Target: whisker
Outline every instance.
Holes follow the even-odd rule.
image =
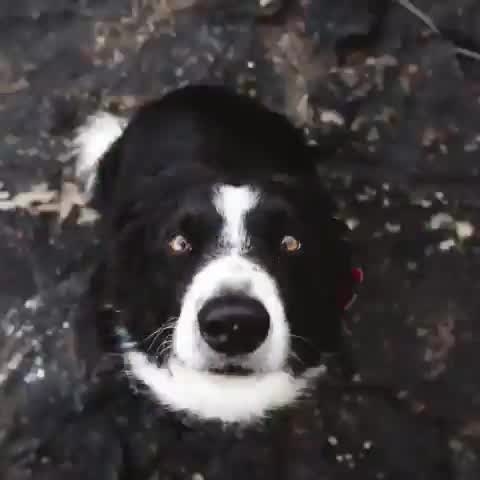
[[[172,336],[165,337],[158,347],[156,352],[158,353],[159,350],[167,346],[170,346],[173,342],[173,340]]]
[[[170,317],[165,324],[161,326],[146,337],[142,342],[142,343],[152,339],[147,349],[147,353],[152,350],[157,340],[161,335],[167,331],[175,329],[177,317]]]
[[[291,351],[289,355],[290,358],[295,360],[296,361],[301,365],[303,366],[305,363],[299,356],[296,352]]]
[[[165,339],[160,345],[155,354],[157,358],[162,356],[170,350],[173,342],[171,338],[167,338],[169,339]]]
[[[302,336],[291,334],[290,333],[290,337],[296,339],[298,339],[304,342],[309,345],[313,345],[312,341]]]
[[[164,325],[162,325],[157,329],[153,331],[153,332],[143,339],[143,341],[147,341],[149,339],[153,336],[160,332],[160,333],[166,330],[172,329],[175,327],[175,323],[177,319],[176,317],[170,317]]]
[[[162,333],[162,330],[158,329],[156,333],[152,340],[147,348],[147,354],[152,349],[155,343]]]

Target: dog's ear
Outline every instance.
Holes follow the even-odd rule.
[[[113,194],[113,190],[120,166],[119,156],[120,152],[120,140],[129,121],[125,118],[105,112],[100,112],[89,117],[84,125],[78,128],[73,142],[74,154],[76,158],[76,165],[75,165],[77,181],[81,184],[86,198],[93,207],[102,213],[109,200]]]

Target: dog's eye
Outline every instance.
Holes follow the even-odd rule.
[[[301,247],[301,242],[293,236],[287,235],[282,239],[281,244],[281,248],[284,252],[289,253],[293,253],[298,251]]]
[[[173,254],[185,254],[191,252],[192,248],[191,244],[188,241],[183,235],[177,235],[168,242],[168,246],[170,250]]]

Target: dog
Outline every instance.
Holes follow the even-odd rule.
[[[451,480],[449,437],[439,431],[436,419],[432,427],[398,405],[397,393],[360,384],[341,372],[346,339],[341,320],[364,276],[354,265],[346,226],[337,218],[335,205],[316,173],[317,152],[306,144],[302,132],[284,117],[254,100],[220,86],[185,86],[141,107],[128,119],[103,112],[94,115],[79,129],[74,141],[78,176],[90,205],[98,211],[98,242],[93,242],[94,260],[38,301],[8,318],[8,327],[20,335],[6,338],[7,374],[3,379],[0,448],[0,477],[6,480],[105,479],[263,479],[412,478]]]
[[[78,160],[76,172],[100,217],[102,259],[96,291],[97,308],[116,313],[99,320],[104,346],[122,353],[127,374],[148,388],[152,399],[170,410],[184,412],[200,419],[249,424],[298,401],[323,371],[322,354],[338,351],[342,336],[342,315],[359,279],[354,270],[345,225],[337,219],[334,203],[320,183],[315,170],[315,159],[301,132],[284,117],[255,100],[218,86],[185,86],[143,106],[129,120],[106,113],[95,114],[79,130],[74,143]]]

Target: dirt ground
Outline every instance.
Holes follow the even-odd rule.
[[[477,0],[436,1],[328,0],[263,1],[245,0],[18,0],[0,3],[0,313],[6,318],[11,309],[57,284],[91,240],[91,219],[72,181],[72,160],[68,153],[72,130],[90,113],[100,108],[128,113],[140,103],[180,85],[197,82],[224,83],[259,98],[303,127],[310,142],[318,145],[319,172],[338,199],[342,216],[348,221],[367,280],[347,321],[356,366],[363,381],[391,385],[421,412],[445,419],[450,427],[450,447],[459,460],[459,478],[469,479],[480,445],[480,54],[480,4]]]

